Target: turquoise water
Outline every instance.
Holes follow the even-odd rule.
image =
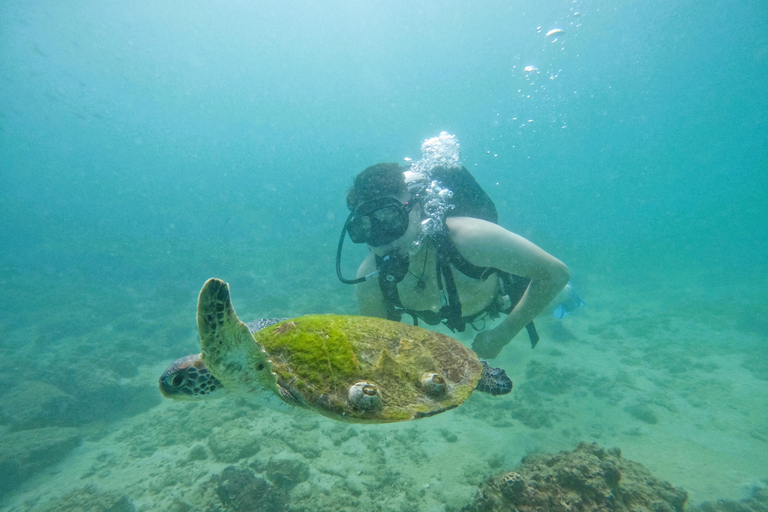
[[[229,463],[259,471],[270,457],[289,452],[307,462],[309,477],[289,492],[295,510],[341,509],[352,500],[369,510],[454,510],[470,502],[482,478],[515,467],[526,452],[571,449],[581,440],[622,447],[624,454],[689,492],[693,501],[743,498],[768,479],[768,296],[766,278],[768,246],[768,9],[764,2],[600,1],[528,2],[185,2],[3,2],[0,6],[0,279],[0,314],[2,470],[1,498],[9,510],[34,509],[87,485],[123,496],[136,510],[168,510],[172,501],[205,508],[208,495],[195,489]],[[587,307],[561,321],[541,318],[542,343],[532,352],[520,338],[495,361],[512,375],[518,394],[506,402],[478,396],[454,412],[406,425],[352,427],[270,406],[266,412],[236,403],[168,404],[157,393],[156,378],[171,360],[196,351],[195,300],[204,280],[215,275],[231,283],[237,311],[245,319],[321,312],[356,313],[355,290],[338,282],[333,269],[337,238],[346,215],[345,194],[355,174],[372,163],[419,157],[421,142],[444,131],[457,135],[463,161],[497,204],[502,225],[528,238],[568,264]],[[261,450],[241,457],[218,457],[213,439],[227,432],[261,432]],[[366,466],[388,475],[389,494],[372,490]],[[365,252],[346,246],[347,275]],[[417,469],[426,461],[453,470],[440,475]],[[187,456],[193,446],[202,446],[206,459]],[[149,428],[175,435],[145,437]],[[308,453],[298,438],[322,451]]]

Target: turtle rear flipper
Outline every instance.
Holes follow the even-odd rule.
[[[482,375],[476,387],[477,390],[483,392],[496,396],[506,394],[512,391],[513,384],[511,380],[503,369],[491,367],[486,361],[481,361],[483,368]]]
[[[254,339],[247,325],[238,318],[232,304],[228,285],[219,279],[209,279],[202,288],[198,301],[197,319],[202,351],[202,359],[209,371],[230,390],[251,393],[260,388],[266,389],[278,393],[277,379],[272,370],[272,365],[263,349]]]

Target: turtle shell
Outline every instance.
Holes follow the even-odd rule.
[[[254,337],[267,354],[280,387],[300,403],[332,418],[356,422],[392,422],[421,418],[440,413],[460,405],[474,390],[482,374],[482,365],[475,353],[451,337],[414,326],[379,318],[335,315],[310,315],[281,322],[254,333]],[[351,388],[360,383],[374,386],[379,397],[375,406],[364,406],[354,400]],[[441,383],[437,391],[428,385],[433,381]]]

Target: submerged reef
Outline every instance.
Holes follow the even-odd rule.
[[[687,500],[687,492],[656,478],[641,464],[623,459],[619,449],[606,450],[595,444],[581,443],[575,450],[556,454],[538,454],[525,457],[517,470],[490,477],[482,484],[473,504],[463,508],[463,512],[490,512],[515,510],[519,512],[531,512],[545,510],[553,512],[630,512],[682,512]]]
[[[90,485],[82,488],[76,489],[54,500],[51,500],[44,505],[34,509],[40,512],[135,512],[136,508],[132,502],[127,496],[120,493],[103,491],[94,486]]]
[[[233,466],[227,466],[220,475],[215,475],[208,482],[202,486],[202,494],[212,491],[218,499],[207,499],[207,510],[211,511],[242,512],[260,511],[269,512],[286,512],[290,509],[288,497],[282,490],[272,485],[262,478],[256,476],[250,471],[246,469],[239,469]]]
[[[0,495],[0,499],[27,479],[41,471],[45,468],[58,462],[66,456],[68,452],[80,444],[81,439],[76,430],[72,428],[60,428],[51,427],[8,433],[0,431]]]
[[[748,498],[737,501],[729,500],[719,500],[712,502],[705,502],[695,507],[687,507],[685,512],[768,512],[768,488],[764,487],[755,487],[752,492],[752,496]],[[763,485],[768,484],[768,481],[764,481]]]

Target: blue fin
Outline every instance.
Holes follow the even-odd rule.
[[[553,312],[553,316],[558,319],[561,319],[567,316],[572,312],[586,305],[586,304],[576,293],[572,286],[568,283],[567,287],[570,291],[570,297],[557,306]]]

